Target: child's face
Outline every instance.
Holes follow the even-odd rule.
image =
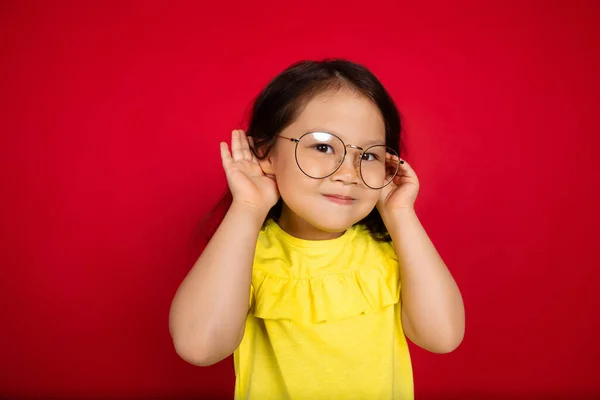
[[[282,198],[285,203],[284,212],[291,214],[284,217],[297,219],[296,224],[302,225],[306,223],[319,230],[329,232],[342,232],[368,215],[376,205],[380,192],[367,187],[361,178],[358,167],[360,150],[347,147],[347,155],[342,164],[334,174],[322,179],[314,179],[305,175],[297,165],[294,152],[295,143],[282,139],[277,139],[268,161],[270,171],[275,177]],[[365,149],[371,144],[385,144],[385,127],[383,119],[377,107],[368,99],[348,90],[341,90],[322,94],[309,101],[295,122],[286,128],[280,135],[298,139],[307,132],[324,132],[336,135],[347,145],[355,145]],[[341,202],[333,199],[327,195],[348,196],[355,200]]]

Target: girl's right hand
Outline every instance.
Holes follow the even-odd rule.
[[[244,131],[235,129],[232,133],[231,155],[225,142],[220,143],[221,156],[229,187],[233,197],[233,203],[248,206],[262,212],[268,212],[271,207],[275,205],[279,198],[279,192],[275,180],[271,177],[265,175],[260,166],[257,159],[248,144],[253,140],[245,135]]]

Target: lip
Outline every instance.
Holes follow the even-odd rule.
[[[344,205],[352,205],[355,200],[355,199],[349,196],[333,194],[324,194],[325,199],[326,198],[330,201],[337,204]]]

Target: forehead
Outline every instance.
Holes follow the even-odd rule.
[[[290,131],[297,135],[312,131],[322,131],[332,133],[338,136],[348,144],[364,145],[372,143],[385,143],[385,126],[383,118],[377,106],[369,99],[355,92],[347,90],[340,90],[321,94],[308,101],[306,105],[294,123],[290,125]]]

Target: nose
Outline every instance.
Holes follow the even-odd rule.
[[[349,152],[342,161],[342,163],[338,169],[331,177],[332,180],[341,182],[345,184],[358,184],[360,180],[359,163],[356,156],[351,152]]]

